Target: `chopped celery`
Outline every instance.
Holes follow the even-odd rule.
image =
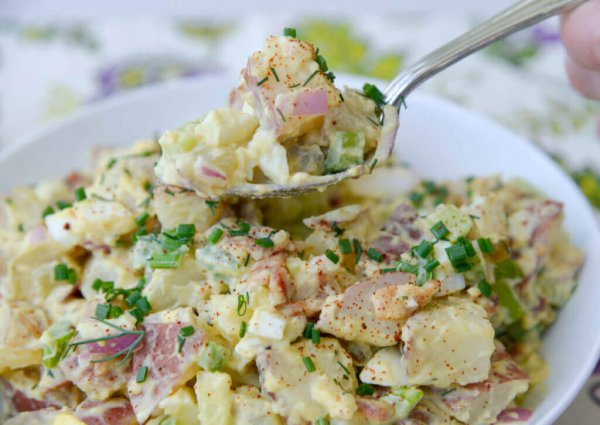
[[[43,355],[42,360],[44,365],[49,369],[56,366],[66,351],[69,341],[75,334],[75,330],[69,321],[61,320],[52,325],[42,334],[41,339],[43,346]]]
[[[410,413],[423,397],[423,391],[416,387],[402,386],[404,387],[396,387],[392,388],[391,392],[381,398],[394,404],[396,414],[395,419],[398,420],[404,419],[409,416]]]
[[[494,272],[496,280],[507,279],[521,278],[524,276],[523,272],[517,262],[513,260],[509,259],[505,259],[496,265]]]
[[[503,280],[498,280],[493,286],[493,291],[498,295],[500,306],[506,309],[511,324],[516,322],[525,316],[525,311],[513,289]]]
[[[200,356],[199,365],[204,369],[211,372],[222,370],[230,354],[229,350],[219,344],[213,342],[209,342],[202,351]]]
[[[334,133],[327,155],[325,166],[325,172],[328,174],[344,171],[363,162],[364,156],[365,139],[364,134],[344,131],[339,131]]]

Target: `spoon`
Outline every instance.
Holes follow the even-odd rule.
[[[397,108],[392,113],[399,113],[400,106],[404,103],[406,96],[422,83],[446,68],[475,52],[504,37],[585,2],[586,0],[523,0],[513,5],[472,29],[440,47],[427,55],[400,74],[383,91],[389,109]],[[383,126],[381,139],[372,157],[363,163],[340,173],[313,177],[309,182],[295,185],[263,184],[250,183],[229,188],[224,195],[254,198],[281,197],[294,195],[315,190],[322,190],[349,178],[356,178],[371,172],[375,165],[384,161],[391,155],[394,145],[397,126]]]

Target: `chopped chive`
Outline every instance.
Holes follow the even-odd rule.
[[[472,266],[468,263],[461,263],[454,266],[454,267],[457,272],[462,273],[468,271],[472,269]]]
[[[151,305],[148,300],[145,296],[141,296],[143,297],[138,298],[135,304],[136,306],[140,311],[143,315],[147,315],[152,309]]]
[[[295,28],[291,28],[285,27],[283,31],[283,35],[286,36],[294,38],[296,38],[296,36],[297,32]]]
[[[379,271],[382,273],[382,274],[395,272],[398,270],[394,267],[390,267],[392,268],[384,268]]]
[[[432,194],[436,192],[437,190],[437,186],[435,183],[435,182],[428,180],[422,182],[422,185],[427,193],[430,194]]]
[[[330,422],[328,418],[326,417],[319,417],[315,423],[315,425],[330,425]]]
[[[248,234],[251,228],[250,224],[246,222],[243,222],[239,224],[237,229],[229,229],[228,231],[229,235],[234,236],[244,236]]]
[[[17,230],[22,233],[24,232],[24,227],[23,223],[21,223],[17,226]]]
[[[270,248],[274,247],[274,243],[273,240],[269,237],[263,237],[265,238],[260,238],[255,240],[255,244],[264,248]]]
[[[168,187],[166,190],[165,188],[165,193],[169,195],[169,196],[173,196],[175,195],[174,192],[172,192]]]
[[[371,259],[377,262],[381,262],[383,261],[383,257],[381,253],[375,249],[373,248],[369,248],[367,251],[367,256]]]
[[[68,267],[65,263],[60,263],[55,266],[54,271],[54,276],[56,281],[63,281],[68,280],[69,277],[68,272]]]
[[[381,127],[381,124],[377,122],[370,117],[367,117],[367,120],[371,122],[371,123],[377,127]]]
[[[108,163],[107,162],[106,168],[110,170],[115,164],[116,164],[117,160],[116,158],[111,158]]]
[[[288,90],[289,89],[295,88],[300,86],[300,84],[298,83],[290,86],[288,86]]]
[[[270,67],[270,69],[276,81],[278,82],[280,81],[278,76],[274,68],[272,67]]]
[[[72,204],[66,201],[64,201],[59,200],[56,204],[59,209],[62,210],[68,208],[72,206]]]
[[[244,266],[247,267],[249,263],[250,259],[250,254],[248,253],[244,262]]]
[[[362,383],[356,387],[356,394],[360,396],[368,396],[373,395],[375,391],[373,387],[370,384]]]
[[[144,184],[144,188],[152,197],[153,193],[153,186],[151,182],[147,181]],[[169,189],[166,189],[166,192],[170,192]],[[172,196],[173,196],[172,192],[171,195]]]
[[[325,252],[326,257],[333,263],[336,264],[339,262],[339,256],[329,249],[328,248]]]
[[[192,326],[185,326],[187,327],[182,327],[180,330],[180,334],[184,337],[188,337],[194,334],[195,332],[195,328]]]
[[[280,109],[278,108],[276,108],[277,111],[281,118],[283,122],[286,122],[286,119],[284,115]]]
[[[384,94],[374,85],[366,82],[363,86],[363,91],[364,95],[374,101],[378,106],[386,104]]]
[[[440,262],[436,259],[432,259],[432,260],[425,264],[424,268],[426,272],[431,272],[440,265]]]
[[[242,321],[240,325],[239,337],[242,338],[244,337],[247,331],[247,322],[243,321]]]
[[[148,368],[147,366],[143,366],[138,369],[136,377],[136,382],[139,383],[143,383],[147,378],[148,372]]]
[[[309,356],[307,356],[303,358],[303,362],[308,372],[311,373],[315,371],[316,371],[315,365],[314,364],[312,360]]]
[[[356,255],[355,262],[355,264],[358,264],[359,261],[363,252],[363,250],[359,241],[357,240],[359,239],[354,238],[353,241],[354,251]]]
[[[169,269],[178,268],[182,257],[181,253],[175,252],[177,253],[169,253],[161,255],[154,256],[149,262],[150,267],[153,269]]]
[[[492,295],[492,288],[490,284],[484,279],[483,279],[479,282],[478,287],[479,291],[480,289],[481,294],[488,298]]]
[[[179,224],[177,227],[176,232],[175,232],[177,237],[184,238],[189,238],[194,236],[195,232],[195,225],[193,224]]]
[[[72,268],[69,268],[68,271],[68,276],[67,281],[71,284],[73,285],[77,283],[77,275],[76,271]]]
[[[99,318],[100,319],[105,320],[109,317],[111,308],[111,304],[97,304],[96,307],[95,312],[95,316]]]
[[[422,193],[418,192],[411,192],[408,197],[415,207],[419,207],[422,203],[424,199],[424,195]]]
[[[104,293],[111,291],[114,287],[114,282],[110,281],[103,281],[100,279],[96,279],[92,284],[92,288],[96,291],[102,290]]]
[[[378,161],[376,158],[371,164],[369,172],[371,175]]]
[[[212,214],[214,214],[219,203],[220,202],[209,200],[205,200],[205,204],[207,205],[210,210]]]
[[[311,339],[314,328],[314,323],[310,322],[308,322],[303,333],[304,338],[307,339]]]
[[[302,85],[302,86],[306,86],[313,78],[317,73],[318,75],[319,70],[315,70]]]
[[[42,218],[44,218],[55,213],[54,207],[48,206],[43,210],[42,214]]]
[[[428,240],[424,240],[420,242],[420,244],[413,248],[415,254],[424,259],[432,252],[433,248],[433,244],[427,241]]]
[[[212,245],[216,244],[219,240],[223,234],[223,230],[218,227],[214,227],[207,239],[208,243]]]
[[[438,221],[435,225],[430,228],[431,233],[435,236],[437,240],[441,240],[445,238],[449,233],[449,231],[442,221]]]
[[[143,314],[136,308],[135,308],[128,311],[136,320],[136,324],[141,323],[143,320]]]
[[[417,275],[418,273],[418,269],[419,269],[418,265],[414,265],[401,260],[401,261],[398,262],[398,266],[397,266],[400,271]]]
[[[337,363],[344,371],[347,375],[350,375],[350,372],[347,367],[343,365],[340,361],[337,361]]]
[[[447,390],[442,393],[441,396],[444,397],[449,394],[455,391],[457,389],[453,388],[451,388]]]
[[[313,344],[319,344],[320,342],[320,330],[313,328],[311,337]]]
[[[241,294],[238,295],[237,313],[239,316],[243,316],[246,314],[249,302],[249,295],[247,292],[245,296]]]
[[[339,239],[338,241],[338,245],[341,253],[344,254],[348,254],[352,253],[352,248],[351,243],[349,239]]]
[[[471,242],[467,239],[463,237],[460,237],[457,241],[457,243],[463,246],[467,255],[468,258],[473,258],[476,254],[476,252]]]
[[[405,109],[407,109],[407,105],[405,100],[405,96],[400,96],[400,106],[404,106]]]
[[[479,238],[477,241],[480,248],[483,253],[488,253],[490,254],[494,252],[494,249],[491,240],[488,238]]]
[[[269,78],[267,75],[266,77],[261,80],[257,83],[257,86],[260,86],[266,82]]]
[[[86,199],[87,198],[86,193],[84,187],[80,187],[75,190],[75,198],[77,201],[81,201]]]
[[[466,249],[463,244],[455,244],[445,249],[448,257],[451,263],[456,267],[456,266],[467,262],[468,257]]]
[[[119,306],[113,305],[111,305],[108,318],[116,318],[120,317],[123,313],[123,309]]]
[[[139,290],[141,291],[144,287],[147,282],[147,281],[146,277],[141,277],[136,285],[135,289]]]
[[[340,228],[335,221],[332,225],[331,227],[334,232],[335,236],[338,237],[342,235],[345,231],[345,229]]]
[[[130,293],[124,298],[125,303],[130,307],[131,307],[136,304],[136,303],[141,297],[141,293],[138,291],[134,291]]]
[[[145,225],[149,216],[147,212],[145,211],[135,219],[136,224],[140,227],[146,226]]]
[[[177,339],[178,343],[177,350],[178,353],[181,353],[186,340],[187,339],[181,336],[182,335],[177,335]]]

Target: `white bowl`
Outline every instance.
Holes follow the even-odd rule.
[[[550,366],[550,375],[544,387],[531,395],[529,402],[535,407],[532,424],[551,424],[572,401],[590,374],[600,352],[600,286],[597,282],[600,270],[600,233],[591,208],[575,184],[544,154],[520,137],[488,119],[436,98],[415,94],[408,98],[408,109],[401,112],[401,125],[395,153],[423,176],[436,179],[495,174],[523,177],[565,205],[565,223],[576,245],[585,250],[587,257],[575,294],[544,338],[543,354]],[[212,77],[147,88],[119,96],[86,108],[70,117],[26,136],[0,153],[0,193],[6,192],[16,185],[33,183],[44,178],[64,176],[67,172],[86,166],[89,150],[97,145],[127,145],[137,138],[147,137],[168,128],[173,128],[204,113],[210,108],[223,106],[235,78]],[[351,86],[360,86],[362,79],[346,77],[341,80]]]

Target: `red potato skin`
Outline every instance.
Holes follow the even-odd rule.
[[[422,232],[416,227],[415,223],[418,217],[416,211],[408,204],[402,203],[394,210],[384,225],[382,234],[372,242],[371,246],[383,254],[385,260],[390,261],[397,261],[403,253],[409,250],[410,246],[417,242],[422,236]]]
[[[132,365],[133,372],[128,380],[135,382],[136,378],[135,373],[143,366],[148,367],[148,375],[142,386],[142,392],[134,394],[130,392],[129,397],[134,411],[139,422],[144,422],[160,402],[171,393],[174,388],[179,384],[186,369],[195,363],[198,354],[206,340],[206,336],[197,329],[194,334],[186,338],[180,353],[177,352],[178,338],[182,328],[191,325],[190,323],[176,322],[156,322],[152,320],[152,316],[148,316],[144,325],[146,332],[141,349],[134,354]]]
[[[86,400],[78,406],[75,412],[75,416],[88,425],[136,425],[137,421],[129,400],[122,398],[118,398],[103,402],[99,402],[91,400]]]

